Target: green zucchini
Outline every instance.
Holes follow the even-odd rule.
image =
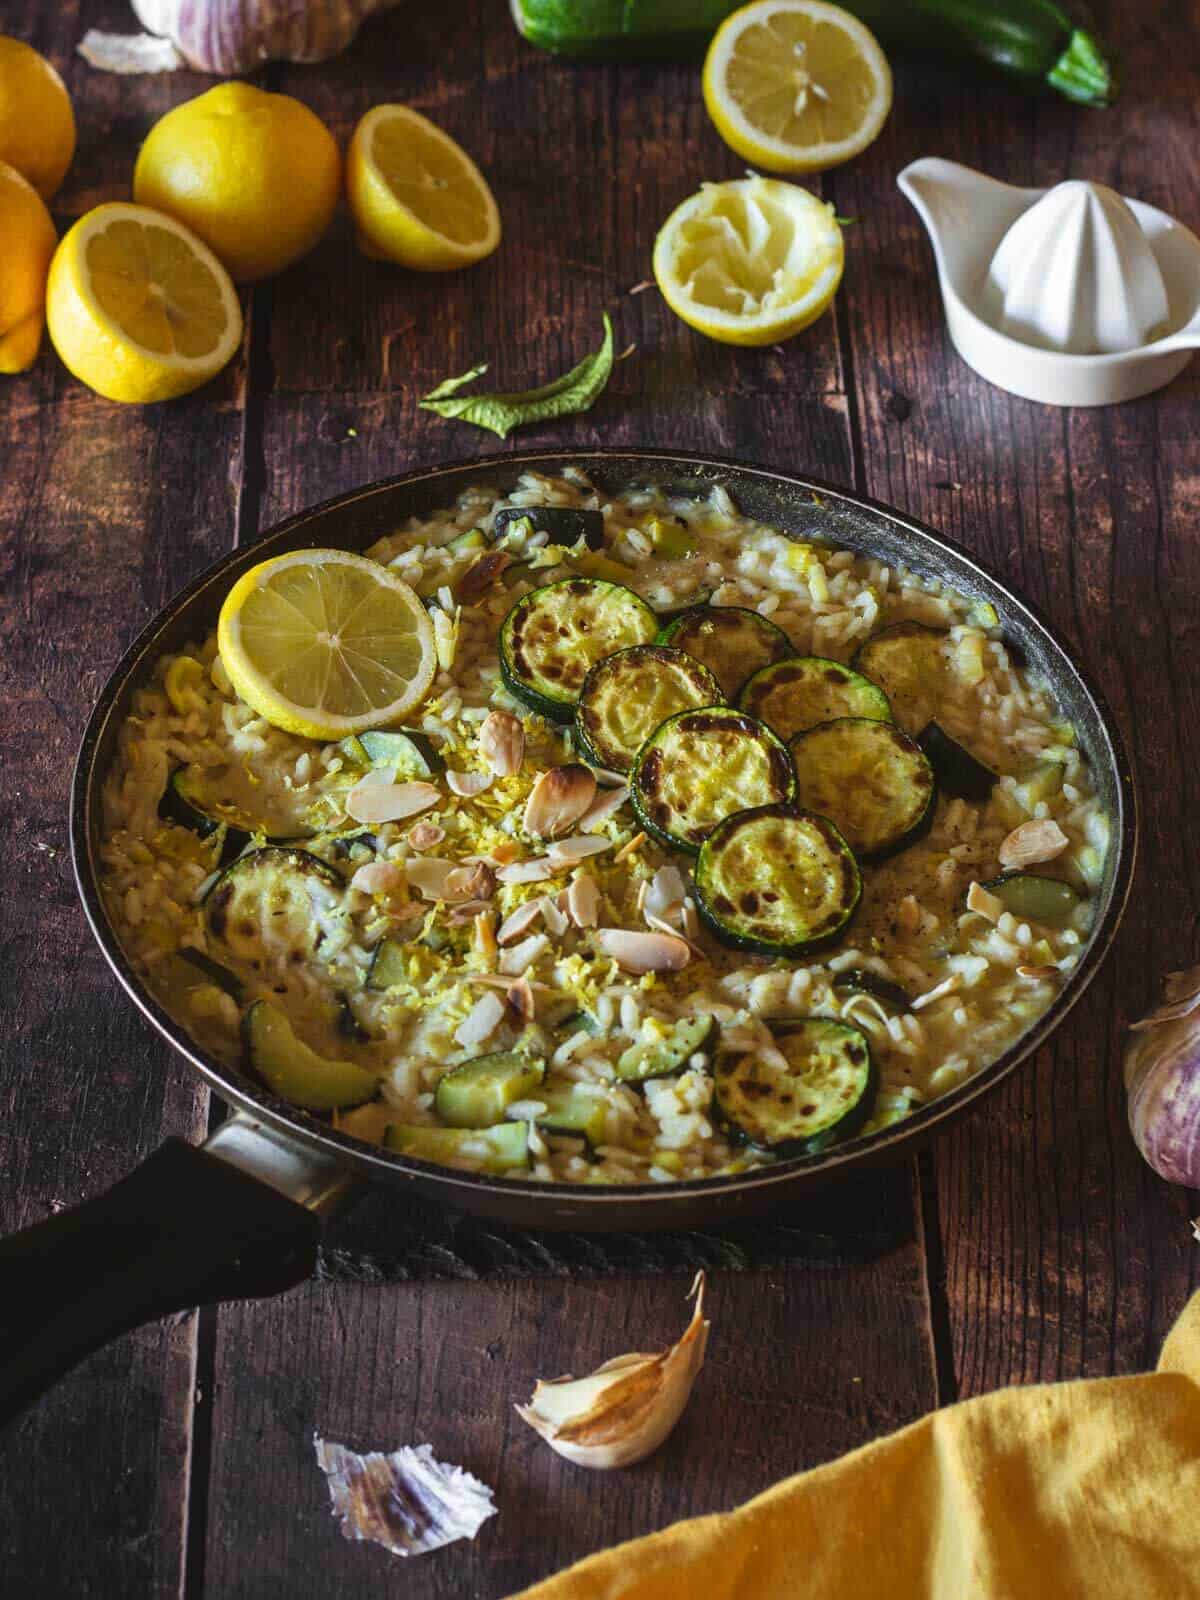
[[[236,1001],[241,1002],[245,987],[243,981],[229,969],[194,947],[183,947],[177,951],[177,958],[192,967],[191,980],[195,984],[197,974],[229,995]]]
[[[859,647],[852,660],[852,667],[881,687],[888,699],[894,719],[908,732],[915,736],[930,720],[936,707],[946,675],[945,632],[916,622],[904,621],[885,628],[870,637]]]
[[[591,1147],[606,1143],[609,1108],[607,1097],[583,1085],[572,1083],[540,1090],[536,1098],[544,1103],[546,1109],[533,1119],[543,1133],[584,1138]]]
[[[726,816],[752,808],[790,802],[796,794],[796,775],[787,748],[765,724],[731,707],[716,706],[678,713],[661,724],[641,746],[630,775],[632,805],[643,828],[662,843],[694,854],[714,827]]]
[[[705,605],[690,608],[668,622],[659,632],[656,643],[671,645],[693,656],[709,669],[721,687],[724,698],[733,704],[747,679],[763,667],[792,654],[792,645],[784,631],[770,620],[747,608]]]
[[[338,748],[357,764],[370,768],[394,770],[395,781],[424,780],[439,776],[445,771],[445,762],[433,741],[419,730],[370,730],[342,741]]]
[[[845,717],[863,717],[886,722],[892,720],[888,698],[876,684],[843,663],[816,656],[791,656],[761,668],[744,684],[737,704],[769,725],[785,741],[818,724]]]
[[[932,766],[940,790],[950,796],[976,802],[987,802],[999,776],[948,735],[934,720],[921,731],[917,741]]]
[[[549,542],[569,550],[582,543],[590,550],[600,551],[605,545],[605,527],[602,513],[594,509],[580,509],[556,506],[531,506],[527,507],[505,507],[496,512],[492,528],[492,539],[495,544],[504,540],[521,546],[531,533],[546,532]]]
[[[900,985],[869,970],[852,968],[840,971],[832,978],[832,987],[835,993],[863,994],[871,997],[899,1012],[912,1011],[912,999]]]
[[[855,1027],[833,1019],[817,1016],[775,1026],[775,1042],[786,1063],[768,1061],[754,1053],[720,1059],[715,1072],[715,1105],[720,1119],[738,1140],[781,1156],[814,1153],[853,1135],[869,1117],[878,1088],[878,1076],[867,1037]]]
[[[522,1122],[510,1122],[483,1129],[464,1129],[422,1125],[390,1124],[385,1131],[383,1146],[390,1151],[437,1164],[464,1166],[475,1164],[485,1173],[496,1174],[530,1166],[526,1125]]]
[[[696,899],[701,918],[721,942],[735,948],[775,956],[796,957],[840,937],[857,909],[863,892],[860,871],[849,846],[828,818],[804,813],[789,805],[774,805],[736,813],[715,827],[701,847],[695,874]]]
[[[668,717],[682,710],[719,704],[722,699],[720,688],[707,668],[681,650],[659,645],[639,645],[620,650],[596,663],[587,674],[580,695],[574,724],[578,745],[585,759],[600,767],[626,774],[645,739]]]
[[[865,22],[885,46],[929,50],[980,62],[1028,89],[1050,87],[1074,102],[1105,107],[1116,98],[1118,83],[1115,59],[1092,26],[1090,12],[1075,0],[866,0],[845,0],[844,8]],[[578,58],[661,57],[680,59],[702,54],[713,32],[742,0],[509,0],[517,27],[529,42],[551,51]]]
[[[377,1076],[352,1062],[326,1060],[297,1038],[284,1011],[272,1003],[261,999],[250,1006],[243,1017],[243,1035],[249,1067],[280,1098],[308,1110],[325,1111],[362,1104],[374,1097],[377,1086]]]
[[[482,530],[476,526],[457,534],[444,545],[440,547],[444,552],[452,554],[457,557],[483,551],[487,546],[487,540]]]
[[[444,1124],[456,1128],[488,1128],[502,1122],[509,1105],[525,1098],[540,1085],[544,1076],[544,1063],[533,1057],[513,1051],[500,1051],[474,1058],[451,1069],[438,1080],[433,1107]]]
[[[660,1040],[639,1042],[627,1048],[617,1060],[617,1081],[639,1083],[684,1072],[693,1054],[706,1052],[716,1032],[716,1024],[711,1015],[680,1019],[673,1024],[666,1037]]]
[[[980,885],[1001,901],[1005,910],[1020,920],[1037,922],[1052,927],[1065,925],[1080,904],[1082,897],[1070,884],[1060,879],[1026,872],[1012,872]]]
[[[229,772],[228,768],[196,770],[182,765],[171,773],[159,806],[159,814],[165,819],[189,828],[202,838],[208,838],[221,826],[227,828],[221,862],[227,863],[241,853],[254,836],[263,837],[275,843],[312,836],[313,830],[251,813],[230,795],[222,793],[221,775]]]
[[[932,766],[915,741],[898,726],[865,718],[844,718],[809,729],[792,740],[790,748],[796,765],[798,802],[802,807],[830,818],[858,856],[867,859],[887,857],[910,845],[931,825],[936,805],[936,788]]]
[[[370,991],[383,992],[408,982],[408,957],[405,945],[399,940],[384,938],[374,947],[366,978],[366,986]]]
[[[337,870],[309,852],[293,847],[267,846],[241,856],[222,873],[205,898],[204,907],[209,932],[235,954],[253,963],[269,951],[294,959],[306,960],[315,955],[323,938],[322,915],[328,920],[344,914],[341,910],[344,882]]]
[[[518,600],[505,617],[500,630],[501,675],[507,689],[530,708],[558,722],[570,721],[588,671],[596,662],[628,646],[648,643],[657,632],[657,619],[648,605],[632,590],[605,580],[575,577],[537,588]]]

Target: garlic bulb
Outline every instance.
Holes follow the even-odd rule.
[[[1132,1026],[1124,1060],[1130,1128],[1137,1146],[1149,1165],[1166,1180],[1193,1188],[1200,1187],[1200,966],[1169,975],[1164,984],[1164,1004]]]
[[[89,30],[78,48],[88,63],[103,70],[125,73],[155,72],[183,67],[222,76],[250,72],[268,60],[314,62],[329,59],[348,47],[366,17],[397,4],[398,0],[262,0],[131,0],[133,9],[147,33],[121,36]]]
[[[690,1323],[680,1340],[668,1350],[655,1354],[632,1353],[609,1360],[587,1377],[538,1381],[528,1405],[514,1408],[559,1454],[576,1465],[599,1470],[628,1466],[645,1458],[660,1446],[680,1418],[704,1358],[710,1323],[703,1318],[704,1272],[699,1272],[691,1288],[696,1303]]]

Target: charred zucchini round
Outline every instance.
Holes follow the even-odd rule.
[[[624,585],[576,576],[531,591],[515,603],[502,623],[499,642],[502,678],[508,690],[537,712],[560,723],[571,720],[588,671],[594,663],[626,647],[651,642],[658,628],[655,614],[641,598]]]
[[[868,859],[892,855],[915,841],[932,822],[937,795],[931,764],[914,740],[896,725],[863,718],[842,718],[805,731],[792,741],[791,748],[796,767],[799,804],[832,820],[858,856]]]
[[[517,533],[546,533],[551,543],[570,549],[582,542],[593,551],[601,551],[605,542],[604,515],[598,510],[551,506],[531,506],[527,507],[506,507],[496,512],[492,527],[492,542],[516,538]],[[527,532],[521,528],[521,524],[527,524]]]
[[[718,1062],[715,1074],[715,1103],[719,1117],[736,1138],[757,1148],[785,1157],[817,1152],[856,1133],[870,1115],[879,1082],[867,1037],[854,1026],[827,1017],[815,1016],[774,1026],[775,1044],[783,1059],[765,1059],[757,1053],[727,1056]]]
[[[639,645],[620,650],[596,663],[587,674],[580,696],[575,725],[579,746],[586,759],[603,768],[626,774],[647,737],[670,716],[682,710],[721,704],[721,689],[706,667],[682,651],[661,645]]]
[[[887,697],[878,686],[853,669],[837,661],[817,656],[792,656],[759,669],[745,684],[737,701],[741,707],[769,725],[785,741],[818,724],[846,717],[860,717],[887,722],[892,720]]]
[[[747,608],[704,605],[691,608],[669,621],[659,634],[657,641],[685,651],[704,664],[716,679],[726,700],[733,702],[747,679],[763,667],[793,653],[791,642],[783,631],[768,619]]]
[[[787,748],[769,728],[746,713],[729,707],[716,706],[678,713],[661,724],[644,743],[635,760],[630,781],[633,806],[643,827],[662,843],[693,853],[722,818],[747,809],[792,801],[797,780]]]
[[[171,773],[159,805],[159,815],[188,828],[205,839],[222,826],[227,828],[223,857],[227,861],[244,849],[253,836],[262,836],[275,843],[312,836],[313,830],[296,823],[266,817],[248,811],[236,797],[231,784],[229,793],[224,792],[223,779],[229,768],[201,771],[182,765]]]
[[[695,875],[698,908],[702,919],[721,942],[738,949],[785,957],[797,957],[841,935],[856,911],[863,893],[860,872],[849,845],[826,817],[802,812],[789,805],[772,805],[733,814],[714,828],[701,847]]]
[[[894,719],[907,731],[915,735],[928,723],[935,707],[946,676],[945,631],[913,621],[903,621],[880,630],[861,645],[852,660],[853,667],[882,688],[888,699]]]
[[[249,1067],[276,1094],[294,1105],[319,1112],[363,1104],[374,1096],[377,1086],[376,1075],[354,1063],[323,1058],[295,1035],[286,1012],[272,1003],[261,999],[250,1006],[241,1023]]]
[[[619,1082],[642,1083],[655,1079],[680,1074],[686,1069],[693,1055],[707,1053],[716,1032],[716,1023],[710,1015],[678,1019],[660,1039],[639,1041],[625,1050],[618,1060],[616,1076]]]
[[[269,846],[244,854],[223,872],[205,898],[204,907],[209,932],[236,955],[252,963],[273,960],[308,959],[316,953],[330,924],[343,916],[343,880],[337,870],[308,851],[280,846]]]

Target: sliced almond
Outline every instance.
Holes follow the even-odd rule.
[[[578,826],[582,833],[594,832],[599,825],[617,812],[629,800],[630,790],[629,786],[624,784],[616,788],[600,791],[591,805],[580,819]]]
[[[615,863],[619,863],[638,851],[646,841],[647,835],[644,831],[640,831],[634,835],[618,850],[613,859]]]
[[[360,780],[351,790],[346,800],[346,810],[352,818],[362,823],[377,824],[404,819],[437,804],[441,797],[440,792],[434,785],[419,781],[397,784],[374,781],[368,776]]]
[[[1001,866],[1007,869],[1019,869],[1053,860],[1069,846],[1069,838],[1053,819],[1038,819],[1021,824],[1004,839],[998,851],[998,859]]]
[[[422,852],[432,849],[444,841],[446,834],[445,830],[436,824],[424,821],[416,823],[408,834],[408,844],[415,850]]]
[[[458,582],[456,599],[469,604],[481,597],[513,562],[514,558],[510,552],[503,550],[492,550],[481,555],[466,571]]]
[[[489,965],[494,964],[497,954],[496,923],[496,912],[489,907],[477,912],[474,918],[474,942],[476,951]]]
[[[704,959],[705,955],[703,950],[684,935],[676,924],[664,918],[660,918],[651,913],[646,913],[646,920],[649,927],[654,931],[658,933],[681,939],[689,945],[693,956]],[[678,910],[682,913],[682,905]]]
[[[498,966],[501,973],[516,977],[522,976],[527,970],[550,945],[549,937],[542,933],[537,933],[502,951],[499,957]]]
[[[1002,901],[976,881],[972,881],[969,887],[966,900],[968,910],[978,913],[994,924],[998,922],[1005,909]]]
[[[384,895],[403,898],[407,890],[407,878],[403,868],[393,863],[376,861],[365,864],[357,869],[350,881],[350,887],[372,895]]]
[[[1024,980],[1032,982],[1042,982],[1056,979],[1061,976],[1061,970],[1055,965],[1042,965],[1038,966],[1022,965],[1016,968],[1017,975]]]
[[[456,902],[447,908],[445,919],[449,925],[460,926],[475,922],[480,915],[492,910],[487,901],[474,899],[461,902]]]
[[[554,865],[547,856],[511,863],[500,867],[496,874],[498,881],[505,884],[518,884],[542,881],[554,876]]]
[[[448,876],[445,885],[445,897],[463,900],[488,900],[496,889],[496,876],[492,868],[482,861],[469,866],[456,867]]]
[[[552,842],[548,847],[547,852],[548,859],[556,866],[567,866],[612,849],[612,842],[601,835],[580,834]]]
[[[494,780],[494,774],[482,771],[470,772],[447,770],[445,774],[447,785],[455,795],[464,798],[473,798],[490,788]]]
[[[568,917],[555,900],[546,895],[539,900],[540,911],[548,932],[555,938],[561,938],[569,926]]]
[[[540,899],[532,899],[519,906],[501,923],[496,935],[497,943],[502,946],[511,944],[528,932],[539,919],[544,901]]]
[[[571,883],[566,891],[567,911],[573,923],[580,928],[597,927],[601,901],[600,891],[596,882],[589,874],[581,873]]]
[[[511,776],[518,772],[523,762],[525,745],[525,732],[520,720],[511,713],[503,710],[492,710],[481,725],[478,736],[479,751],[495,776],[501,778]]]
[[[670,922],[682,919],[683,902],[687,891],[683,876],[675,864],[669,864],[659,868],[645,884],[645,893],[638,908],[647,916],[654,915]],[[671,916],[668,911],[673,907],[678,909],[678,918]]]
[[[676,935],[657,932],[642,932],[619,929],[598,929],[595,936],[596,946],[599,953],[613,960],[626,971],[638,974],[650,972],[681,970],[690,961],[691,951],[686,941]]]
[[[504,1017],[506,1005],[495,993],[487,992],[479,997],[455,1032],[454,1037],[457,1043],[465,1048],[471,1048],[484,1042],[492,1033]]]
[[[574,763],[553,768],[542,775],[533,786],[524,812],[523,827],[527,834],[539,838],[552,839],[560,837],[576,824],[592,805],[596,795],[596,778],[586,767]]]
[[[522,977],[515,980],[510,986],[506,995],[506,1007],[518,1021],[525,1023],[533,1021],[536,1013],[535,998],[530,984],[526,978]]]
[[[427,856],[407,862],[406,871],[409,884],[425,899],[433,901],[448,899],[446,884],[451,874],[458,869],[455,864],[440,857]]]

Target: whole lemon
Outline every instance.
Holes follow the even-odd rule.
[[[36,360],[45,320],[46,279],[56,243],[56,232],[46,206],[30,183],[10,165],[0,161],[0,281],[0,373],[10,374],[27,370]]]
[[[341,178],[340,154],[331,133],[313,112],[290,96],[269,93],[242,82],[228,82],[170,110],[154,125],[141,149],[134,172],[134,199],[141,204],[163,211],[193,230],[214,252],[237,281],[250,282],[278,273],[309,251],[327,229],[337,203]]]
[[[9,164],[25,177],[45,200],[57,191],[74,155],[77,129],[71,103],[60,75],[42,55],[20,40],[0,35],[0,160]]]

